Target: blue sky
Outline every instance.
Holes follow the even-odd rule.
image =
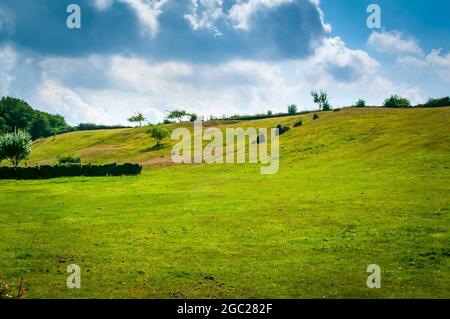
[[[309,93],[313,89],[326,89],[334,106],[352,105],[358,98],[365,98],[368,104],[380,104],[390,93],[405,96],[416,102],[423,102],[428,96],[449,96],[450,71],[450,1],[364,0],[72,0],[0,0],[0,95],[13,95],[27,100],[35,107],[49,112],[63,114],[72,125],[81,122],[120,123],[137,111],[143,112],[152,123],[161,120],[168,109],[181,108],[206,116],[285,111],[288,104],[296,103],[301,110],[314,108]],[[81,7],[81,29],[68,29],[66,8],[73,2]],[[366,9],[373,2],[381,7],[381,29],[369,29],[366,24],[368,16]]]

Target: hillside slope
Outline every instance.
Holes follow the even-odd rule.
[[[138,161],[148,166],[140,176],[66,178],[26,181],[0,180],[0,270],[10,283],[18,283],[23,275],[26,281],[27,298],[358,298],[450,298],[450,237],[449,108],[435,109],[350,109],[320,114],[320,120],[312,121],[312,115],[301,116],[306,125],[291,130],[281,137],[280,171],[273,175],[260,175],[259,165],[168,165],[170,146],[154,152],[149,149],[154,143],[139,129],[113,131],[72,133],[34,143],[33,162],[53,162],[58,154],[69,152],[81,154],[86,162]],[[82,269],[82,289],[66,289],[66,266],[77,263]],[[381,266],[382,289],[367,289],[367,269],[371,263]],[[291,125],[297,117],[230,124],[234,126],[272,126],[280,122]],[[166,165],[153,166],[161,158]]]
[[[320,113],[320,119],[313,122],[311,114],[290,117],[238,122],[206,122],[204,126],[216,126],[223,130],[227,127],[273,127],[280,123],[292,126],[300,117],[303,121],[303,126],[292,129],[281,138],[282,156],[293,156],[298,159],[329,152],[334,157],[343,158],[350,156],[370,160],[377,156],[407,154],[416,157],[420,154],[427,157],[430,151],[441,157],[448,156],[450,108],[422,109],[368,109],[345,109],[339,112]],[[145,132],[147,128],[143,128],[74,132],[37,141],[33,144],[33,151],[28,164],[54,164],[57,157],[64,154],[76,154],[81,156],[84,162],[98,163],[117,162],[136,162],[148,166],[170,163],[170,150],[174,144],[168,137],[164,142],[166,147],[156,150],[152,149],[155,143]],[[187,127],[192,128],[192,124],[180,124]],[[172,129],[180,125],[170,125]]]

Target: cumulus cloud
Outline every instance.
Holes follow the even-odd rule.
[[[141,24],[145,27],[144,34],[149,33],[153,38],[157,32],[159,27],[158,17],[162,12],[162,8],[167,0],[119,0],[129,5],[133,9]]]
[[[216,37],[217,36],[223,35],[216,24],[219,20],[223,18],[224,14],[223,9],[223,0],[191,0],[191,8],[189,13],[185,14],[185,18],[189,21],[191,25],[194,30],[201,29],[208,29],[213,31]]]
[[[15,78],[12,72],[16,64],[17,56],[15,52],[12,48],[8,46],[3,46],[5,47],[0,47],[0,96],[7,95],[10,93],[11,85]]]
[[[305,57],[311,54],[315,43],[325,36],[329,28],[324,22],[324,17],[318,1],[298,0],[163,0],[79,0],[84,21],[83,28],[75,31],[66,28],[59,12],[65,12],[65,1],[42,0],[38,2],[31,2],[27,0],[7,0],[2,6],[12,12],[21,12],[21,19],[16,21],[16,32],[0,39],[0,43],[8,41],[44,55],[73,56],[100,54],[126,54],[131,52],[144,57],[160,60],[178,60],[214,63],[219,63],[225,60],[246,59],[270,60],[295,59]]]
[[[55,81],[47,80],[38,88],[38,99],[42,104],[49,105],[52,109],[48,111],[66,115],[68,121],[72,123],[79,123],[85,121],[101,123],[101,122],[108,121],[108,115],[101,109],[98,106],[94,107],[86,103],[77,93],[70,89],[63,86]]]
[[[401,32],[395,31],[385,32],[387,31],[383,31],[379,32],[375,31],[370,35],[368,42],[369,45],[379,52],[386,53],[402,54],[406,53],[410,53],[419,55],[422,54],[422,50],[414,38],[405,38]]]
[[[442,80],[446,82],[450,82],[450,53],[442,54],[442,50],[432,50],[429,54],[424,57],[420,57],[410,56],[401,57],[396,61],[405,69],[411,71],[418,71],[425,72],[431,74],[436,75]]]
[[[94,3],[93,3],[96,8],[100,10],[104,10],[110,8],[113,3],[114,0],[94,0]]]
[[[321,45],[316,48],[312,57],[300,64],[302,71],[309,75],[310,78],[316,78],[323,82],[324,80],[350,83],[360,81],[360,80],[374,75],[380,66],[379,63],[366,52],[361,50],[352,50],[347,47],[340,37],[328,38],[323,40]]]

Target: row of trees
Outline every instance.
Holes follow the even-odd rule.
[[[15,130],[21,130],[29,132],[32,138],[35,139],[46,137],[56,134],[69,128],[69,126],[65,121],[64,117],[60,115],[55,115],[33,109],[28,103],[20,99],[11,97],[2,97],[0,100],[0,134],[15,132]]]
[[[198,115],[194,113],[189,113],[184,110],[178,109],[176,110],[170,111],[165,120],[165,123],[173,123],[173,120],[177,120],[181,122],[186,119],[190,119],[188,120],[192,122],[198,120]],[[146,119],[142,113],[138,112],[137,114],[127,119],[128,122],[133,123],[139,123],[140,128],[142,124],[142,123],[146,121]]]

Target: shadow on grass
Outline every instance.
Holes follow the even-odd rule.
[[[151,147],[145,149],[141,151],[141,153],[152,152],[152,151],[156,151],[166,148],[167,146],[166,144],[162,144],[158,145],[156,144]]]

